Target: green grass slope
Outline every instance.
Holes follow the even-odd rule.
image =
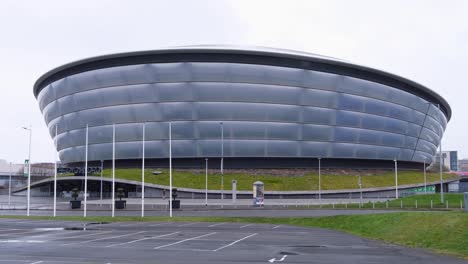
[[[224,173],[225,190],[231,190],[231,180],[237,180],[237,190],[252,190],[252,183],[258,180],[264,182],[266,191],[287,191],[310,190],[318,190],[318,173],[311,172],[301,176],[284,176],[262,175],[253,175],[237,173]],[[358,175],[333,175],[321,173],[321,190],[358,189]],[[188,171],[183,171],[173,170],[173,186],[180,187],[200,189],[205,189],[205,174]],[[390,171],[377,175],[362,175],[362,184],[363,188],[394,186],[394,173]],[[400,171],[398,181],[400,185],[413,184],[420,183],[424,181],[422,172],[414,171]],[[169,174],[167,169],[156,169],[163,172],[159,175],[152,175],[153,168],[145,170],[145,182],[163,185],[169,185]],[[141,181],[141,169],[116,169],[115,176],[118,178],[137,181]],[[208,174],[208,189],[213,190],[217,190],[221,189],[221,174]],[[431,182],[439,180],[439,173],[427,173],[427,181]],[[104,169],[104,177],[111,177],[112,170],[108,169]],[[454,178],[457,176],[450,174],[444,174],[445,179]]]

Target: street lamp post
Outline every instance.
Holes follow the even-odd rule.
[[[29,128],[25,127],[22,128],[28,131],[29,131],[29,145],[28,164],[28,176],[27,193],[27,216],[31,215],[30,214],[30,193],[31,175],[31,149],[32,131],[32,127],[30,126]]]

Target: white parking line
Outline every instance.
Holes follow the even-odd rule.
[[[213,227],[225,224],[226,223],[216,223],[218,224],[214,224],[207,226],[209,227]]]
[[[241,241],[254,236],[258,234],[256,233],[249,235],[233,242],[224,246],[218,248],[212,251],[218,251],[222,249],[226,248],[235,244]]]
[[[255,224],[247,224],[242,226],[239,228],[244,228]]]
[[[180,233],[179,230],[178,232],[174,232],[169,234],[160,235],[156,236],[148,237],[140,239],[134,240],[127,242],[115,244],[109,245],[104,247],[112,247],[122,245],[134,243],[141,241],[147,240],[154,239],[162,237],[170,236],[175,234]]]
[[[148,227],[161,226],[159,225],[171,224],[171,222],[163,222],[165,223],[160,223],[149,225],[148,226]]]
[[[279,225],[277,226],[275,226],[271,229],[276,229],[282,226]]]
[[[138,232],[127,234],[121,235],[108,237],[100,238],[89,240],[82,241],[73,243],[65,244],[63,245],[69,245],[74,244],[72,245],[81,244],[97,241],[110,239],[124,237],[138,234],[146,232],[147,231],[140,231]]]
[[[199,222],[194,222],[192,223],[188,223],[180,225],[177,226],[180,227],[181,227],[193,225],[198,223]]]
[[[213,233],[210,233],[203,235],[186,239],[178,241],[173,243],[167,244],[153,248],[156,249],[160,249],[166,247],[167,247],[178,244],[188,241],[195,240],[200,238],[205,237],[216,234],[216,232],[211,232]]]
[[[3,228],[1,229],[0,230],[1,232],[5,231],[9,231],[22,230],[26,230],[24,229],[9,229]]]
[[[129,223],[118,223],[118,226],[121,227],[132,226],[137,224],[137,222],[131,222]]]
[[[25,234],[34,233],[43,232],[45,231],[39,230],[35,230],[31,231],[23,232],[10,233],[4,234],[0,234],[0,236],[16,235]]]
[[[96,235],[108,233],[113,231],[102,231],[104,232],[99,232],[95,233],[87,234],[75,236],[71,236],[59,237],[53,239],[47,240],[49,241],[63,239],[70,239],[75,238],[86,237]]]

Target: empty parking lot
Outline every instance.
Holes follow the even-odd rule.
[[[233,263],[392,263],[412,263],[426,261],[434,263],[465,263],[461,260],[432,254],[425,251],[383,244],[335,231],[279,225],[235,223],[179,222],[131,222],[97,223],[70,221],[31,220],[19,219],[0,219],[0,263],[27,263],[31,264],[64,263]]]

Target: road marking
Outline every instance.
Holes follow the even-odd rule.
[[[141,231],[137,232],[128,234],[121,235],[108,237],[100,238],[89,240],[82,241],[74,243],[64,244],[65,245],[69,245],[74,244],[72,245],[78,244],[82,244],[97,241],[110,239],[123,237],[128,236],[134,235],[146,232],[147,231]]]
[[[0,234],[0,236],[16,235],[21,234],[36,233],[40,232],[44,232],[45,231],[37,230],[33,230],[35,231],[20,232],[14,233]]]
[[[160,225],[171,224],[171,222],[163,222],[165,223],[160,223],[149,225],[149,227],[160,226]]]
[[[144,238],[131,241],[122,243],[114,244],[106,246],[104,247],[112,247],[122,245],[129,244],[145,240],[153,239],[163,237],[170,236],[175,234],[180,233],[179,230],[178,232],[174,232],[169,234],[160,235],[151,237]]]
[[[200,238],[205,237],[216,234],[216,232],[211,232],[213,233],[210,233],[203,235],[186,239],[178,241],[173,243],[167,244],[160,246],[154,248],[154,249],[158,249],[174,245],[182,243],[188,241],[195,240]]]
[[[96,235],[112,232],[113,231],[102,231],[104,232],[100,232],[89,234],[87,234],[75,236],[56,237],[58,238],[50,239],[49,241],[55,240],[66,239],[75,238],[86,237]]]
[[[22,230],[28,230],[26,229],[2,229],[4,228],[0,229],[1,232],[5,231],[9,231]]]
[[[209,227],[213,227],[225,224],[226,223],[216,223],[218,224],[214,224],[207,226]]]
[[[31,264],[36,264],[43,263],[43,261],[38,261],[30,263]]]
[[[282,255],[284,256],[280,259],[278,259],[274,258],[269,260],[270,263],[276,262],[280,262],[284,261],[284,259],[288,256],[286,255]]]
[[[276,229],[282,226],[279,225],[277,226],[275,226],[271,229]]]
[[[0,243],[42,243],[46,241],[38,240],[0,240]]]
[[[233,242],[229,244],[225,245],[214,250],[212,251],[218,251],[222,249],[226,248],[235,244],[239,242],[254,236],[258,234],[256,233],[249,235]]]
[[[199,222],[194,222],[192,223],[188,223],[180,225],[177,226],[180,227],[192,225],[196,224]]]
[[[242,226],[239,228],[244,228],[255,224],[247,224]]]
[[[129,223],[125,223],[121,224],[123,223],[118,223],[118,226],[121,227],[130,226],[138,224],[135,222],[131,222]]]

